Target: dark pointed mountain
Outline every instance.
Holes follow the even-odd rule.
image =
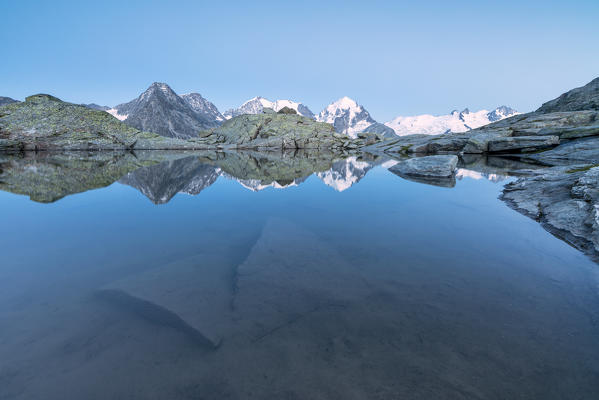
[[[219,111],[217,107],[212,103],[206,99],[202,97],[199,93],[190,93],[179,96],[188,103],[193,110],[205,116],[210,119],[218,122],[219,123],[226,121],[224,117]]]
[[[535,111],[543,113],[567,111],[599,110],[599,78],[596,78],[584,86],[573,89],[563,94],[555,99],[545,103],[538,109]]]
[[[184,138],[195,137],[201,131],[210,129],[219,125],[218,121],[193,109],[189,103],[175,93],[167,84],[155,82],[143,93],[136,99],[130,102],[119,105],[108,111],[128,125],[144,131],[151,132],[167,137]]]
[[[14,103],[19,101],[13,99],[9,97],[4,97],[0,96],[0,107],[6,105]]]

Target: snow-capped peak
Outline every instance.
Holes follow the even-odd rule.
[[[308,107],[301,103],[290,100],[277,100],[273,102],[265,98],[259,96],[251,99],[243,103],[239,108],[226,111],[223,115],[227,119],[240,115],[247,114],[258,114],[263,112],[264,108],[270,108],[277,112],[284,107],[288,107],[295,110],[298,114],[310,118],[314,118],[314,115]]]
[[[376,122],[364,108],[351,98],[345,96],[330,104],[316,117],[316,121],[324,122],[332,124],[337,132],[346,134],[352,138],[356,138],[358,134]]]

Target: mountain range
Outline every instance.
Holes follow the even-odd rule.
[[[343,97],[331,103],[316,116],[304,103],[282,99],[271,101],[263,97],[255,97],[247,101],[237,108],[228,110],[221,114],[217,107],[198,93],[177,94],[165,83],[155,82],[138,97],[126,103],[120,104],[112,108],[92,103],[83,105],[96,110],[104,110],[131,127],[169,137],[180,138],[188,138],[196,136],[201,132],[215,128],[227,120],[243,114],[260,114],[267,108],[278,111],[286,107],[294,110],[300,115],[333,125],[335,131],[355,139],[359,133],[366,132],[377,133],[387,138],[415,134],[424,134],[428,135],[464,132],[518,114],[516,110],[506,106],[500,106],[491,111],[483,110],[472,112],[467,108],[461,111],[455,110],[448,114],[437,116],[427,114],[414,116],[399,116],[385,123],[377,122],[365,108],[349,97]],[[0,106],[17,101],[7,97],[0,97]]]
[[[227,110],[223,115],[226,119],[245,114],[258,114],[263,112],[264,108],[270,108],[276,111],[278,111],[285,107],[293,109],[300,115],[314,119],[314,114],[308,107],[303,104],[289,100],[277,100],[273,102],[262,97],[255,97],[242,104],[239,108]]]
[[[519,114],[516,110],[506,106],[501,106],[491,111],[483,110],[472,112],[467,108],[460,112],[456,110],[447,115],[435,116],[426,114],[416,116],[398,117],[384,124],[391,129],[398,135],[401,136],[413,134],[425,134],[429,135],[453,132],[454,133],[465,132],[514,115]]]
[[[286,100],[271,101],[262,97],[256,97],[245,102],[238,108],[226,111],[223,115],[227,119],[244,114],[258,114],[263,112],[264,108],[270,108],[277,111],[285,107],[293,108],[299,114],[323,122],[332,124],[337,132],[356,138],[358,133],[367,132],[377,133],[387,137],[392,137],[413,134],[440,134],[452,132],[456,133],[463,132],[518,114],[516,110],[506,106],[500,106],[491,111],[483,110],[472,112],[467,108],[460,112],[455,110],[446,115],[435,116],[431,115],[401,116],[383,124],[376,121],[364,107],[349,97],[343,97],[329,105],[317,115],[302,103]]]

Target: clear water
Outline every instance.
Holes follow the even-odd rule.
[[[225,173],[197,194],[157,194],[152,201],[125,178],[104,188],[73,194],[51,203],[38,203],[22,195],[0,191],[0,253],[0,399],[516,399],[599,399],[599,306],[597,265],[526,217],[507,207],[498,197],[505,182],[464,177],[452,188],[427,185],[401,179],[378,163],[350,187],[346,180],[335,190],[315,174],[288,187],[251,191]],[[151,166],[155,174],[170,167],[165,163]],[[162,184],[189,172],[163,177]]]

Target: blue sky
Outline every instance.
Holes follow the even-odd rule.
[[[504,103],[525,112],[571,88],[583,85],[599,75],[599,1],[503,1],[499,2],[467,1],[438,2],[360,1],[245,2],[157,1],[57,1],[2,1],[0,5],[0,35],[2,42],[0,68],[0,95],[22,99],[29,94],[47,92],[69,101],[113,105],[133,99],[154,81],[168,82],[177,93],[196,91],[215,103],[223,111],[257,95],[271,99],[288,98],[303,102],[316,112],[337,98],[347,95],[364,105],[377,120],[385,122],[395,116],[426,113],[439,114],[466,107],[473,109],[491,108]]]

